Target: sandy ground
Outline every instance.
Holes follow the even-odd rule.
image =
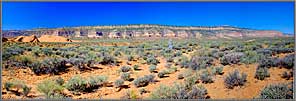
[[[271,76],[264,80],[258,80],[254,78],[256,68],[258,64],[244,65],[238,65],[230,65],[224,66],[223,75],[216,75],[214,78],[214,83],[206,84],[202,84],[207,88],[209,97],[212,99],[230,99],[234,98],[239,99],[251,99],[257,96],[262,88],[269,84],[278,83],[287,83],[293,81],[293,79],[287,80],[281,78],[280,75],[284,71],[289,71],[284,68],[269,68]],[[44,80],[49,78],[62,77],[66,81],[76,74],[79,74],[84,77],[96,75],[105,75],[109,77],[108,81],[113,84],[114,81],[120,78],[120,73],[117,72],[118,69],[124,65],[127,65],[125,60],[122,60],[121,66],[108,66],[98,65],[99,68],[84,72],[80,72],[73,67],[67,72],[62,74],[53,76],[47,75],[36,76],[30,69],[23,69],[11,70],[3,69],[2,74],[2,83],[4,83],[11,79],[16,78],[24,81],[28,86],[32,87],[32,89],[28,96],[30,97],[18,96],[11,92],[7,92],[4,88],[4,85],[2,85],[2,99],[21,99],[40,98],[44,97],[41,93],[36,90],[36,85]],[[114,87],[104,87],[100,88],[94,92],[88,93],[83,93],[80,95],[75,95],[66,90],[64,91],[74,99],[120,99],[124,94],[128,90],[132,90],[137,91],[141,88],[144,88],[149,92],[138,96],[141,98],[148,98],[151,92],[157,88],[161,84],[167,85],[171,85],[176,82],[183,82],[183,80],[178,80],[177,75],[186,71],[186,69],[182,68],[178,68],[177,72],[168,75],[168,77],[162,78],[158,78],[156,73],[154,73],[156,77],[155,78],[159,82],[151,83],[145,87],[136,88],[130,81],[125,81],[124,84],[129,86],[128,88],[124,88],[119,91]],[[233,71],[237,69],[241,72],[245,72],[248,76],[246,85],[241,87],[236,87],[233,89],[229,89],[225,88],[224,83],[224,79],[228,73]],[[144,64],[144,66],[137,61],[133,61],[131,66],[138,64],[141,70],[137,71],[131,70],[131,78],[135,79],[142,76],[146,75],[151,74],[148,69],[149,65]],[[158,57],[161,63],[157,65],[157,70],[158,72],[167,68],[165,66],[166,62],[165,59],[161,57]],[[214,65],[218,65],[220,61],[214,61]],[[282,57],[287,54],[280,54],[279,57]]]

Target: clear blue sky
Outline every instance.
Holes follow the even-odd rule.
[[[3,30],[14,29],[29,29],[41,27],[44,28],[49,28],[92,25],[107,25],[130,24],[156,24],[173,25],[196,26],[209,26],[228,25],[247,28],[260,29],[277,30],[286,33],[294,33],[294,7],[293,2],[194,2],[196,3],[190,2],[2,2],[3,12],[2,19]]]

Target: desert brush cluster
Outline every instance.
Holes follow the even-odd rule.
[[[2,70],[2,98],[5,99],[106,99],[205,99],[220,99],[222,95],[225,99],[230,98],[265,99],[293,99],[293,81],[295,54],[293,38],[261,38],[249,39],[244,39],[165,39],[135,40],[127,39],[119,39],[113,40],[97,39],[97,41],[81,42],[57,43],[45,42],[35,43],[13,42],[7,42],[3,43]],[[252,92],[246,92],[253,87],[256,91]],[[242,93],[247,94],[238,96]]]

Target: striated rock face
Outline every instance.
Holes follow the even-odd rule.
[[[254,32],[246,34],[245,35],[245,36],[250,37],[281,37],[284,35],[280,32],[278,31],[254,31]]]
[[[188,33],[187,32],[183,30],[184,31],[177,31],[177,33],[176,37],[184,38],[188,38]]]
[[[216,34],[217,37],[222,38],[230,38],[228,37],[236,38],[251,37],[281,37],[285,36],[280,32],[276,31],[255,31],[243,32],[239,32],[231,31],[233,32],[222,33]]]
[[[124,25],[122,26],[91,26],[75,27],[67,28],[45,29],[38,29],[26,31],[27,30],[17,31],[3,31],[3,36],[5,37],[26,36],[31,35],[35,35],[38,37],[44,35],[48,35],[68,37],[78,37],[101,38],[144,38],[148,37],[155,38],[165,37],[172,38],[200,38],[205,37],[228,38],[233,38],[256,37],[281,37],[285,36],[279,31],[265,30],[257,30],[242,28],[227,26],[204,27],[196,26],[173,26],[151,25]]]

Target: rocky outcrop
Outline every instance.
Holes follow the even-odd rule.
[[[144,38],[148,37],[155,38],[165,37],[172,38],[196,38],[207,37],[228,38],[232,38],[255,37],[281,37],[285,36],[279,31],[265,30],[257,30],[227,26],[202,27],[200,26],[173,26],[153,25],[124,25],[120,26],[91,26],[75,27],[67,28],[45,29],[40,29],[25,31],[24,30],[18,31],[3,31],[3,36],[5,37],[18,36],[22,36],[35,35],[38,37],[45,35],[59,36],[68,37],[78,37],[101,38],[139,38],[143,37]]]
[[[222,38],[230,37],[235,38],[251,37],[281,37],[285,36],[280,32],[276,31],[254,31],[244,32],[240,32],[230,31],[232,32],[227,32],[216,34],[217,37]]]
[[[38,38],[34,35],[30,35],[32,36],[19,36],[12,40],[15,42],[39,42]]]
[[[60,36],[46,35],[41,36],[40,38],[38,38],[40,42],[71,42],[73,41],[69,39],[61,36]]]
[[[2,42],[7,42],[8,40],[8,38],[3,37],[2,40]]]
[[[250,37],[280,37],[284,36],[281,32],[277,31],[256,31],[246,34],[245,35],[245,36]]]

